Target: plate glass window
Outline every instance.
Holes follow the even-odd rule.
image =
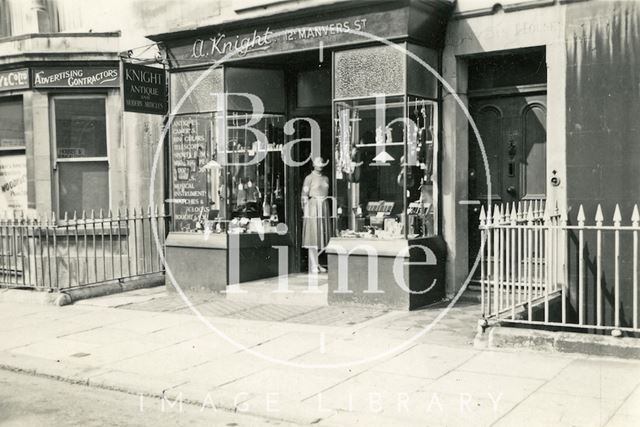
[[[105,98],[101,96],[93,97],[64,97],[54,98],[55,148],[58,183],[58,207],[61,218],[66,211],[70,216],[75,212],[105,210],[109,210],[109,187]]]

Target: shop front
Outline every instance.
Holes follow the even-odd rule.
[[[180,287],[224,291],[228,285],[301,272],[328,272],[329,303],[379,304],[408,310],[442,298],[445,290],[444,273],[446,251],[441,232],[440,199],[440,85],[428,68],[440,70],[444,33],[451,6],[450,2],[395,1],[391,2],[349,2],[226,23],[217,26],[150,36],[163,45],[170,67],[171,126],[167,134],[168,184],[174,225],[166,243],[167,264]],[[262,108],[257,112],[256,99]]]

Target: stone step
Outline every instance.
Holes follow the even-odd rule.
[[[260,304],[272,304],[314,306],[328,306],[328,274],[311,275],[305,274],[293,274],[287,276],[265,279],[228,286],[226,292],[226,300]]]
[[[481,302],[481,288],[479,283],[471,281],[468,286],[464,293],[462,295],[460,299],[464,301],[475,302]]]

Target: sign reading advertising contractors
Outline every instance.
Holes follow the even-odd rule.
[[[105,66],[79,66],[77,67],[58,67],[36,68],[32,68],[32,82],[34,88],[110,88],[119,87],[119,70],[117,67]]]
[[[0,91],[27,89],[29,88],[29,70],[25,68],[24,69],[20,69],[5,71],[0,72]]]
[[[126,63],[123,63],[122,71],[123,77],[122,93],[124,101],[124,111],[153,114],[166,114],[167,110],[166,76],[164,69]]]

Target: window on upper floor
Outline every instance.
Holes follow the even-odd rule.
[[[5,37],[10,36],[12,32],[11,29],[11,13],[9,0],[0,0],[0,37]]]

